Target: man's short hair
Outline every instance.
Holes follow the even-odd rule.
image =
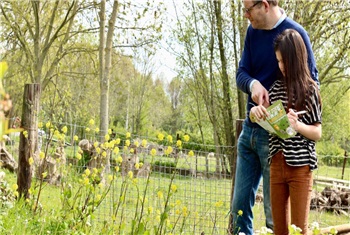
[[[277,6],[278,4],[278,0],[266,0],[270,5]],[[256,1],[252,1],[255,2],[262,2],[262,0],[254,0]]]

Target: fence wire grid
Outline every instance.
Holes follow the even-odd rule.
[[[158,143],[155,139],[132,135],[130,145],[134,144],[136,139],[140,142],[146,138],[148,145],[143,147],[137,147],[134,152],[123,152],[125,142],[121,141],[119,147],[121,152],[117,154],[111,151],[110,156],[109,168],[112,172],[118,165],[115,160],[117,155],[121,155],[129,163],[121,167],[108,195],[89,222],[93,224],[119,223],[120,226],[131,226],[135,214],[143,213],[147,224],[155,227],[162,220],[161,216],[167,203],[168,211],[165,225],[172,234],[228,234],[228,228],[230,220],[230,209],[232,189],[232,177],[230,173],[229,160],[225,153],[235,146],[220,146],[220,153],[214,153],[210,151],[216,147],[193,144],[190,146],[197,146],[196,150],[174,147],[172,154],[165,154],[167,147]],[[347,200],[347,204],[324,202],[319,202],[327,190],[350,193],[350,175],[349,164],[343,156],[318,156],[319,169],[314,172],[314,195],[309,219],[309,223],[318,222],[322,228],[333,225],[350,223],[350,196]],[[90,166],[79,164],[76,157],[79,148],[78,141],[66,140],[65,151],[67,174],[80,173]],[[254,211],[254,227],[258,230],[266,225],[263,210],[263,198],[260,184]],[[70,126],[72,139],[76,133],[80,133],[80,139],[86,139],[92,144],[98,136],[87,133],[85,127]],[[6,147],[18,162],[18,145],[15,134],[11,135],[12,140]],[[125,190],[123,183],[131,170],[136,180]],[[45,187],[45,195],[47,202],[51,199],[58,200],[57,195],[50,195],[50,187]],[[43,148],[47,143],[44,131],[39,136],[39,147]],[[118,202],[124,189],[123,207],[118,209]],[[336,157],[336,165],[329,165],[329,160]],[[152,157],[150,152],[153,147],[158,152]],[[142,168],[135,168],[135,162],[142,163]],[[118,138],[119,134],[117,132],[114,138]],[[189,156],[191,151],[193,152],[193,156]],[[175,185],[173,188],[168,185]],[[141,210],[141,200],[143,205]]]

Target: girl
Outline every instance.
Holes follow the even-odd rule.
[[[306,48],[303,40],[299,33],[292,29],[287,29],[278,36],[275,41],[274,48],[280,71],[282,76],[273,84],[269,91],[270,103],[271,104],[280,99],[288,113],[287,115],[291,125],[297,134],[293,137],[286,139],[281,139],[271,134],[269,138],[270,186],[271,194],[271,203],[274,226],[274,234],[281,235],[288,234],[288,227],[290,223],[302,229],[302,234],[307,234],[308,230],[308,219],[310,204],[310,199],[313,181],[312,176],[312,170],[317,169],[317,160],[315,150],[315,142],[321,138],[321,100],[318,87],[311,77],[308,67],[307,54]],[[252,108],[250,114],[251,120],[263,118],[269,114],[264,106],[260,105]],[[304,109],[306,113],[298,115],[295,113]]]

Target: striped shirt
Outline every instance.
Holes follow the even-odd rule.
[[[271,163],[272,158],[277,152],[282,151],[285,158],[287,164],[291,166],[302,166],[309,165],[311,170],[317,169],[317,160],[315,148],[315,141],[309,139],[303,136],[298,132],[297,135],[293,137],[287,139],[283,139],[279,138],[275,135],[270,134],[269,141],[269,163]],[[322,113],[320,101],[316,91],[317,87],[312,85],[310,87],[310,99],[309,101],[310,105],[306,105],[306,109],[307,113],[299,116],[298,120],[306,124],[322,123],[321,113]],[[269,91],[270,101],[271,104],[280,99],[282,102],[285,109],[287,109],[288,100],[285,89],[281,80],[277,80],[272,86]]]

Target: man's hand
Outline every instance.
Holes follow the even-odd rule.
[[[255,81],[252,86],[252,90],[251,95],[252,99],[255,103],[259,105],[263,105],[264,107],[268,107],[269,105],[269,95],[267,90],[263,87],[259,81]]]

